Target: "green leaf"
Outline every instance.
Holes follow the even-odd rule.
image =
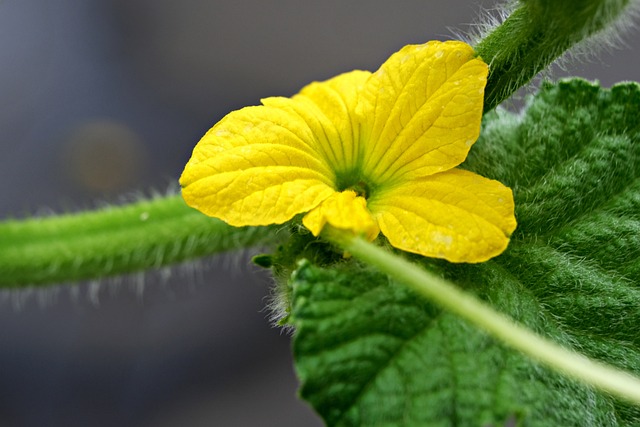
[[[484,264],[465,265],[420,261],[519,322],[565,346],[628,371],[640,373],[640,91],[636,83],[621,84],[607,91],[582,80],[567,80],[556,85],[546,84],[521,115],[499,110],[485,117],[483,133],[463,167],[499,180],[513,188],[519,226],[506,253]],[[301,392],[330,426],[499,425],[514,415],[524,426],[611,426],[640,424],[640,410],[590,389],[543,368],[501,345],[462,320],[427,303],[386,276],[350,260],[330,269],[302,263],[291,280],[293,291],[291,320],[296,328],[294,343],[295,365],[302,382]]]
[[[592,426],[612,425],[608,420],[615,416],[607,400],[557,375],[537,367],[516,353],[498,345],[486,335],[450,314],[439,310],[381,274],[348,266],[336,270],[324,269],[305,264],[296,272],[294,317],[297,330],[294,348],[298,373],[303,382],[301,393],[327,421],[328,425],[351,426],[369,425],[402,426],[472,425],[501,424],[512,415],[525,415],[533,421],[529,425],[582,425],[586,415],[594,412]],[[531,313],[530,301],[511,301],[510,306]],[[494,283],[491,294],[505,293],[505,286]],[[510,282],[510,294],[515,293],[520,284]]]

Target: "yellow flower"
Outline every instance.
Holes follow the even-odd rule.
[[[376,72],[352,71],[323,82],[313,82],[292,98],[274,97],[263,99],[261,106],[251,106],[230,113],[214,126],[198,143],[181,177],[184,198],[190,206],[235,226],[279,224],[307,211],[302,223],[315,235],[319,235],[325,224],[364,235],[372,241],[381,230],[392,245],[403,250],[456,262],[481,262],[499,254],[505,249],[516,224],[511,190],[498,182],[455,167],[462,163],[479,134],[488,66],[463,42],[432,42],[422,45],[409,45],[392,55]]]

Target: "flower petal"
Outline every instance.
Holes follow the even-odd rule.
[[[183,189],[182,194],[187,204],[210,216],[218,218],[234,226],[279,224],[291,219],[297,214],[311,210],[335,191],[320,180],[315,172],[300,168],[281,166],[279,167],[258,167],[250,169],[206,176]]]
[[[336,129],[339,140],[335,141],[327,141],[333,146],[337,156],[334,167],[339,170],[347,170],[356,166],[362,156],[360,143],[359,124],[362,120],[356,113],[359,95],[364,84],[371,74],[367,71],[357,70],[342,74],[324,82],[314,82],[303,88],[293,99],[314,104],[316,109],[328,119]]]
[[[369,201],[369,208],[374,214],[383,233],[392,245],[400,249],[430,257],[443,258],[452,262],[468,262],[473,263],[485,261],[503,252],[516,225],[514,214],[514,203],[511,190],[500,183],[460,169],[453,169],[390,189],[375,199]]]
[[[362,197],[357,196],[354,191],[348,190],[341,192],[336,192],[325,200],[317,207],[307,214],[303,219],[303,225],[311,231],[313,235],[318,236],[327,223],[336,228],[343,230],[348,230],[356,234],[363,234],[370,240],[374,240],[380,231],[377,225],[366,206],[366,200]]]
[[[246,107],[228,114],[208,131],[198,143],[193,152],[189,164],[197,163],[209,160],[230,149],[239,147],[254,146],[258,144],[275,144],[295,148],[312,156],[318,158],[316,138],[309,126],[300,116],[285,109],[263,105]],[[280,98],[268,98],[261,101],[267,103],[272,99]]]
[[[317,153],[315,136],[305,121],[292,112],[268,106],[246,107],[229,114],[209,131],[197,145],[180,179],[183,197],[188,204],[208,215],[219,218],[234,226],[261,225],[285,222],[297,214],[308,211],[335,192],[332,185],[333,173],[322,156]]]
[[[359,109],[363,115],[371,117],[370,125],[363,130],[363,135],[369,142],[372,149],[367,154],[364,172],[378,180],[394,179],[404,175],[405,179],[432,174],[453,168],[465,159],[471,146],[479,135],[483,106],[483,97],[488,69],[487,65],[479,59],[474,59],[475,53],[469,45],[457,41],[443,42],[434,41],[423,45],[409,45],[392,55],[366,83]]]
[[[304,87],[300,93],[291,98],[269,98],[262,101],[266,105],[288,111],[296,115],[306,122],[314,134],[317,150],[331,167],[333,171],[341,171],[351,169],[359,154],[359,121],[356,117],[356,107],[359,93],[364,83],[371,73],[364,71],[354,71],[345,73],[323,82],[315,82]]]

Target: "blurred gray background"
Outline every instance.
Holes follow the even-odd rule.
[[[481,6],[491,7],[496,1],[354,0],[301,1],[297,0],[182,0],[0,0],[0,219],[78,210],[120,201],[151,190],[164,191],[174,184],[199,137],[227,112],[271,95],[291,95],[307,83],[356,68],[374,70],[392,52],[405,44],[452,38],[452,28],[465,32],[476,19]],[[250,265],[246,254],[222,257],[166,271],[96,284],[66,285],[55,290],[0,294],[0,426],[321,426],[312,410],[296,399],[297,384],[292,368],[288,336],[270,326],[264,309],[271,282],[266,273]],[[592,63],[569,64],[554,75],[572,74],[598,79],[607,86],[619,80],[640,80],[638,31],[626,34],[627,48],[600,54]]]

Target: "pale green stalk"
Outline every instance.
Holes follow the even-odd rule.
[[[347,252],[359,259],[366,262],[435,303],[463,318],[487,332],[505,344],[550,367],[582,382],[640,406],[640,379],[625,372],[578,354],[536,334],[530,330],[520,325],[471,294],[462,291],[446,280],[386,250],[357,237],[352,237],[332,230],[325,234],[329,239],[338,244]]]

